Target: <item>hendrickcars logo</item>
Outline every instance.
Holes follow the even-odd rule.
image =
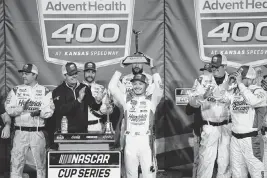
[[[218,53],[226,55],[228,59],[228,65],[234,67],[238,67],[245,64],[247,65],[258,66],[267,64],[267,0],[195,0],[195,9],[200,56],[203,61],[208,62],[210,61],[210,57]]]
[[[61,65],[69,61],[75,62],[79,68],[82,68],[84,63],[89,59],[97,64],[98,67],[101,67],[119,63],[121,59],[129,55],[131,41],[134,6],[135,0],[63,0],[36,0],[38,9],[43,47],[44,57],[47,62],[49,62]]]

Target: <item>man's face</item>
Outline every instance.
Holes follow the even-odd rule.
[[[207,70],[205,70],[203,71],[202,72],[203,75],[208,75],[212,73]]]
[[[225,74],[225,66],[222,65],[218,67],[212,66],[211,70],[212,68],[212,72],[214,76],[215,77],[223,77]]]
[[[88,70],[84,71],[84,78],[88,83],[92,83],[95,79],[96,73],[94,70]]]
[[[139,63],[135,63],[131,65],[133,66],[132,67],[133,73],[138,74],[138,73],[142,73],[143,66],[141,66],[143,65]]]
[[[37,74],[25,72],[20,72],[21,76],[22,76],[23,82],[25,85],[30,85],[31,84],[36,80]]]
[[[253,84],[253,80],[251,79],[246,78],[242,78],[242,83],[247,87],[248,87]]]
[[[134,81],[132,82],[133,88],[133,90],[136,95],[140,95],[144,94],[147,86],[148,85],[143,82],[139,81]]]
[[[78,74],[77,72],[72,75],[65,74],[66,80],[65,80],[68,85],[71,86],[75,86],[77,82],[77,78]]]

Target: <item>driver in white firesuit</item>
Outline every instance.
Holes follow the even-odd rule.
[[[104,118],[103,116],[107,114],[107,99],[106,90],[103,85],[101,85],[95,82],[96,72],[97,71],[96,64],[92,62],[86,62],[84,66],[84,79],[83,83],[89,87],[91,89],[92,95],[94,98],[100,93],[104,93],[105,96],[103,97],[102,102],[102,103],[99,110],[94,110],[93,108],[89,108],[88,111],[88,131],[97,131],[102,132],[104,128],[103,129],[104,123]],[[109,109],[108,113],[111,114],[113,110],[113,107],[108,107]]]
[[[190,103],[189,102],[186,106],[186,114],[189,115],[194,115],[193,129],[194,141],[194,158],[192,174],[192,178],[197,178],[197,170],[199,162],[199,151],[201,136],[202,129],[202,125],[203,119],[201,113],[201,108],[199,107],[194,107],[190,105]],[[200,68],[200,71],[202,71],[202,73],[199,77],[198,79],[196,79],[192,88],[192,92],[193,91],[197,88],[198,85],[202,85],[198,82],[200,81],[200,77],[209,79],[210,78],[211,78],[212,73],[211,69],[211,65],[210,63],[206,63],[203,68]]]
[[[232,134],[230,146],[230,158],[232,174],[232,178],[244,178],[248,176],[248,171],[252,178],[258,178],[263,177],[262,172],[264,169],[260,149],[260,132],[258,126],[258,121],[256,116],[255,118],[255,108],[260,107],[266,106],[267,99],[266,92],[259,86],[253,84],[256,74],[255,70],[250,66],[241,66],[234,74],[229,77],[229,82],[234,81],[237,83],[237,87],[235,88],[233,93],[225,96],[223,101],[230,102],[230,112],[232,120]]]
[[[198,78],[199,83],[195,88],[190,95],[189,102],[191,106],[197,107],[201,107],[201,112],[203,119],[203,129],[201,135],[201,139],[199,151],[199,162],[197,172],[197,178],[211,178],[213,173],[216,157],[217,159],[218,168],[217,175],[218,178],[230,178],[230,172],[229,167],[230,159],[229,155],[230,133],[230,122],[228,105],[226,103],[220,102],[220,98],[221,98],[228,87],[227,82],[228,78],[228,74],[226,73],[227,59],[224,55],[219,54],[212,56],[211,63],[212,71],[213,75],[203,75]]]
[[[154,125],[154,116],[156,108],[161,99],[163,95],[163,91],[162,82],[160,77],[155,68],[151,65],[151,69],[153,74],[154,86],[155,84],[154,91],[150,94],[146,95],[146,90],[148,86],[148,82],[147,77],[143,74],[136,74],[130,82],[132,82],[133,87],[132,91],[126,93],[119,89],[118,85],[121,74],[120,72],[116,71],[111,80],[109,84],[109,89],[114,98],[122,105],[124,110],[125,116],[124,122],[125,127],[124,138],[124,155],[126,172],[127,178],[138,178],[138,166],[140,162],[142,171],[143,177],[148,178],[155,177],[156,166],[156,161],[154,149],[154,133],[153,129]]]
[[[264,146],[263,156],[264,170],[267,171],[267,114],[265,114],[265,115],[262,126],[262,131]],[[266,93],[267,91],[267,75],[265,75],[264,77],[263,75],[263,80],[261,82],[261,86],[265,91]]]
[[[34,159],[37,173],[37,178],[45,178],[46,172],[46,142],[45,137],[43,131],[45,127],[45,120],[50,117],[51,117],[54,111],[54,106],[51,92],[45,87],[38,84],[37,79],[38,74],[38,70],[36,66],[32,64],[25,64],[22,69],[18,71],[22,76],[23,81],[24,85],[19,85],[13,88],[9,93],[7,99],[5,103],[5,107],[6,111],[10,116],[15,117],[15,133],[13,141],[13,147],[11,153],[11,178],[21,178],[25,162],[25,155],[29,149],[32,151],[33,159]]]

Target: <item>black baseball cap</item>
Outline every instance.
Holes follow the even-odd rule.
[[[89,62],[85,63],[84,67],[84,71],[91,70],[96,71],[97,69],[96,68],[96,64],[93,62]]]
[[[25,64],[21,70],[18,70],[18,72],[22,72],[33,73],[38,74],[38,68],[33,64]]]
[[[62,66],[62,74],[65,75],[65,74],[70,75],[70,76],[75,74],[76,73],[81,72],[77,69],[77,65],[76,64],[72,62],[70,62],[66,63],[66,64]]]
[[[207,63],[208,64],[205,64],[203,68],[200,68],[200,71],[202,71],[206,70],[210,72],[211,72],[211,64]]]
[[[129,80],[131,81],[129,82],[140,81],[144,83],[148,84],[147,77],[143,74],[137,74],[135,75],[134,75],[133,79]]]
[[[219,67],[222,65],[227,65],[227,59],[225,55],[219,54],[215,54],[217,55],[212,56],[211,62],[211,66],[214,67],[218,68]]]

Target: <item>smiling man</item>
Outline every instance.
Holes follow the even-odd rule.
[[[88,118],[88,106],[93,109],[98,110],[101,105],[101,101],[103,97],[103,93],[99,92],[97,96],[93,97],[90,89],[84,84],[79,82],[77,78],[78,76],[78,72],[81,72],[77,68],[76,63],[70,62],[62,66],[62,74],[65,79],[62,84],[57,87],[53,92],[53,98],[55,105],[55,111],[54,116],[56,119],[56,124],[57,128],[60,128],[62,116],[67,116],[68,122],[69,132],[78,132],[80,133],[87,132]]]
[[[126,174],[128,178],[138,178],[138,165],[140,164],[142,169],[143,177],[149,178],[156,177],[156,166],[154,144],[154,122],[155,118],[154,116],[156,108],[161,99],[163,95],[163,89],[162,82],[160,76],[156,71],[155,67],[151,63],[151,70],[153,74],[153,78],[155,87],[152,94],[147,94],[146,90],[148,86],[148,82],[147,77],[143,74],[137,73],[130,81],[133,87],[131,91],[125,93],[121,90],[119,88],[118,84],[121,74],[120,72],[116,71],[111,80],[108,87],[110,91],[114,98],[118,101],[121,106],[123,106],[125,118],[124,119],[124,126],[125,132],[123,133],[124,141],[124,145],[122,146],[124,150],[124,158],[125,164]]]

